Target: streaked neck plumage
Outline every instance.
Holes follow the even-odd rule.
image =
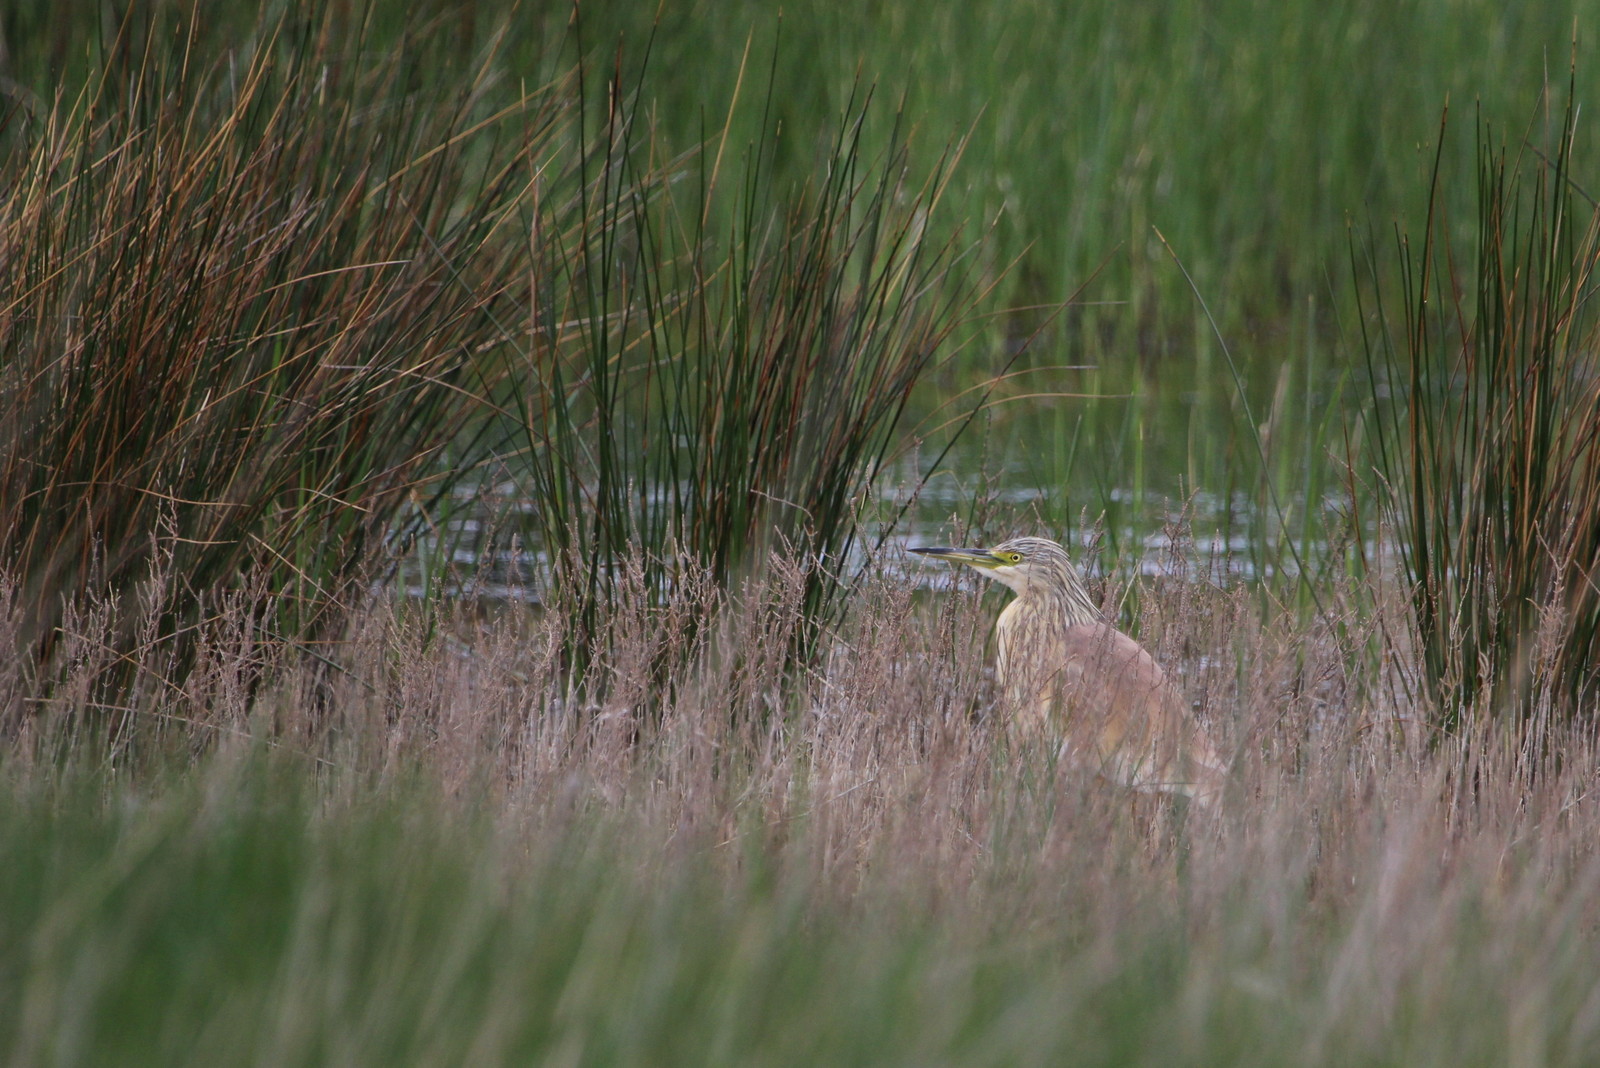
[[[1080,573],[1063,551],[1032,559],[1027,573],[994,576],[1016,591],[1018,602],[1026,601],[1029,615],[1066,627],[1101,622],[1101,614],[1091,599]]]

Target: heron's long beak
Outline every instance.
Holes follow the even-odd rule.
[[[910,552],[956,563],[963,563],[978,568],[988,569],[1001,566],[1002,562],[990,550],[947,547],[908,548]]]

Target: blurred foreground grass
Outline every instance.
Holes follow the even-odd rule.
[[[1587,931],[1600,903],[1591,852],[1584,876],[1532,887],[1512,869],[1427,877],[1445,857],[1415,858],[1419,825],[1395,809],[1333,851],[1360,876],[1354,886],[1276,885],[1289,871],[1252,866],[1221,875],[1217,855],[1147,868],[1131,838],[1067,828],[1027,828],[1054,849],[994,855],[990,875],[934,893],[922,874],[885,858],[858,874],[828,871],[825,852],[805,819],[774,840],[725,842],[592,812],[494,813],[421,784],[397,785],[332,801],[309,790],[300,769],[251,759],[212,762],[153,794],[84,781],[50,792],[9,793],[0,809],[0,946],[6,999],[0,1011],[0,1046],[9,1065],[780,1064],[1584,1064],[1600,1031]],[[1226,845],[1203,833],[1184,849],[1236,857],[1261,818],[1250,816]]]

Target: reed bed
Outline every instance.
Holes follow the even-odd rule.
[[[1081,309],[1064,343],[1112,330],[1125,360],[1159,364],[1200,389],[1219,356],[1194,324],[1192,299],[1149,226],[1158,226],[1179,249],[1239,341],[1257,336],[1269,353],[1279,349],[1278,331],[1316,299],[1314,330],[1329,328],[1348,219],[1387,221],[1410,212],[1427,177],[1436,118],[1446,99],[1521,124],[1534,109],[1546,78],[1562,81],[1577,32],[1597,21],[1593,0],[1520,11],[1435,0],[1409,0],[1377,10],[1355,0],[1326,4],[1253,2],[1224,6],[1189,0],[1144,12],[1107,0],[1065,6],[1045,0],[1012,4],[1003,19],[954,0],[889,4],[878,18],[846,18],[820,0],[728,10],[713,5],[583,4],[584,42],[599,69],[648,49],[672,76],[657,86],[662,137],[681,151],[719,125],[740,81],[747,49],[776,75],[772,115],[789,134],[772,162],[780,182],[806,182],[815,174],[814,145],[827,140],[858,83],[879,84],[925,134],[914,150],[916,170],[932,170],[949,138],[972,132],[962,194],[970,219],[997,229],[981,255],[993,272],[1023,256],[1027,269],[1007,275],[1014,304],[1063,302],[1102,267],[1093,299],[1119,303]],[[475,48],[509,27],[505,67],[514,77],[548,69],[552,45],[566,38],[574,5],[550,0],[376,0],[332,5],[348,26],[366,25],[372,54],[411,52],[414,81],[442,82],[473,64]],[[111,3],[16,0],[8,27],[9,77],[45,102],[106,56],[138,56],[143,42],[190,21],[187,2],[155,0],[119,39],[120,7]],[[251,35],[261,4],[207,11],[196,50],[217,53]],[[887,119],[868,129],[867,157],[883,155],[897,135]],[[759,112],[739,117],[733,144],[765,138]],[[1470,217],[1471,189],[1451,193],[1465,223]],[[1595,74],[1584,64],[1579,90],[1592,99]],[[1455,158],[1470,167],[1473,149],[1466,143]],[[1206,366],[1189,370],[1195,348]],[[1593,148],[1578,145],[1587,170]]]
[[[529,551],[536,593],[571,612],[563,664],[581,675],[598,649],[595,618],[624,576],[620,555],[631,549],[645,589],[660,592],[699,566],[726,582],[779,542],[833,564],[807,572],[807,612],[789,654],[807,656],[815,627],[837,612],[862,509],[899,438],[910,392],[957,347],[951,341],[979,294],[936,220],[946,174],[914,175],[901,148],[869,159],[860,140],[872,103],[867,89],[817,150],[818,182],[778,187],[768,176],[780,129],[742,146],[715,136],[687,151],[657,143],[647,60],[594,72],[582,47],[550,43],[544,81],[509,80],[508,22],[463,61],[436,16],[417,19],[405,48],[373,55],[386,36],[339,5],[309,3],[261,12],[248,38],[220,56],[201,51],[211,28],[164,8],[147,25],[130,16],[80,96],[13,113],[0,222],[0,553],[17,583],[31,665],[46,677],[72,657],[58,646],[83,611],[123,622],[103,634],[125,675],[107,679],[103,707],[116,709],[122,690],[183,675],[200,629],[223,617],[229,598],[262,606],[255,637],[325,657],[356,591],[406,565],[430,595],[459,577],[456,561]],[[136,679],[134,648],[164,647],[169,670]],[[517,511],[490,499],[494,483],[519,485],[534,504]],[[772,87],[729,109],[770,107]]]

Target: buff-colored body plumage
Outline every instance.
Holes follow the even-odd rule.
[[[1059,742],[1063,757],[1135,788],[1181,793],[1209,805],[1220,793],[1224,768],[1200,726],[1160,666],[1137,642],[1101,621],[1078,572],[1059,544],[1043,539],[1021,537],[987,550],[921,549],[912,551],[968,564],[1018,592],[997,620],[996,638],[1002,711],[1014,736]]]

